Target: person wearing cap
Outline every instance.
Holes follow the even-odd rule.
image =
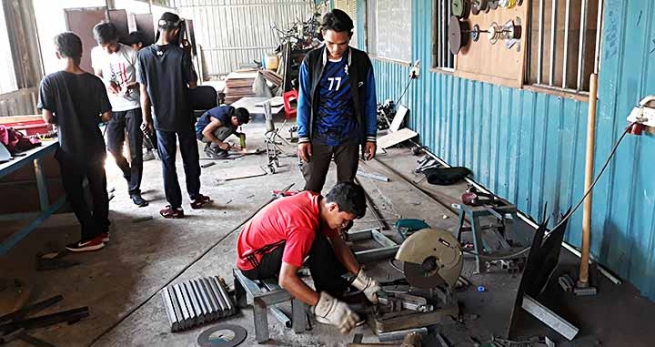
[[[137,52],[130,47],[119,42],[118,30],[112,22],[102,22],[93,27],[93,33],[98,45],[91,50],[91,59],[94,73],[105,82],[108,94],[112,107],[112,120],[107,124],[106,138],[108,150],[112,155],[127,181],[129,195],[133,203],[140,207],[148,206],[148,202],[142,198],[140,189],[143,173],[143,134],[140,128],[142,121],[142,113],[140,105],[139,85],[136,81]],[[130,162],[123,156],[123,145],[125,141],[126,132],[130,151]]]
[[[183,162],[186,179],[186,186],[191,202],[191,209],[201,208],[212,201],[209,197],[200,194],[200,170],[198,148],[195,137],[193,114],[187,99],[188,89],[197,87],[197,75],[194,71],[190,55],[177,44],[179,37],[182,21],[178,15],[166,11],[158,22],[158,38],[156,43],[139,51],[137,80],[140,84],[141,92],[141,106],[144,115],[142,129],[148,132],[156,131],[158,152],[162,163],[165,193],[169,205],[159,212],[165,218],[181,218],[185,216],[182,207],[182,196],[175,165],[175,160],[178,141]]]
[[[357,171],[359,160],[359,154],[363,153],[364,159],[370,160],[375,156],[377,128],[376,94],[374,74],[370,59],[366,53],[348,46],[353,33],[353,20],[345,13],[337,8],[324,15],[321,32],[325,43],[322,47],[312,50],[305,57],[299,71],[299,96],[297,114],[298,136],[298,155],[301,160],[301,169],[305,179],[304,189],[320,193],[325,183],[331,161],[333,157],[337,167],[337,181],[353,182]]]
[[[289,292],[292,296],[309,305],[318,322],[335,326],[345,334],[354,328],[359,320],[358,315],[342,300],[346,292],[351,286],[358,290],[372,303],[378,303],[377,293],[381,290],[379,282],[367,275],[342,237],[343,233],[350,227],[355,219],[364,217],[366,209],[366,196],[363,188],[355,183],[342,182],[336,184],[325,197],[308,190],[289,197],[282,198],[270,204],[256,214],[244,227],[240,233],[237,242],[237,258],[236,265],[246,277],[252,280],[263,280],[276,278],[280,286]],[[306,264],[312,276],[315,290],[309,287],[297,274],[299,269]]]
[[[232,146],[226,139],[231,135],[235,135],[243,140],[241,146],[243,151],[245,144],[245,133],[236,132],[241,125],[249,123],[250,115],[247,109],[243,108],[237,108],[227,105],[221,105],[205,112],[198,120],[195,127],[197,139],[206,144],[204,150],[207,157],[217,159],[227,157],[229,151]]]

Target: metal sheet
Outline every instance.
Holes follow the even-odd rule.
[[[545,203],[549,201],[547,215],[556,216],[575,203],[583,194],[585,138],[587,103],[542,93],[506,88],[423,70],[420,78],[412,82],[402,103],[410,108],[409,127],[419,133],[421,143],[451,164],[471,168],[478,182],[514,203],[523,211],[537,218]],[[655,151],[645,150],[655,146],[655,137],[643,136],[638,138],[628,137],[619,149],[616,158],[594,192],[592,254],[611,269],[632,282],[646,295],[655,300],[655,182],[645,173],[652,172],[655,161]],[[655,93],[655,71],[654,46],[647,33],[655,26],[655,3],[641,0],[628,0],[617,2],[605,2],[601,53],[602,57],[600,80],[596,159],[603,161],[625,126],[624,119],[641,97]],[[420,59],[427,67],[432,58],[432,3],[412,0],[412,60]],[[409,68],[405,65],[373,59],[378,101],[400,96],[407,82]],[[580,243],[581,211],[572,216],[566,240],[576,245]],[[358,1],[359,34],[363,32],[364,2]]]
[[[271,28],[274,23],[281,28],[287,28],[292,21],[296,19],[307,20],[311,14],[311,7],[307,1],[299,0],[210,0],[206,1],[188,0],[175,1],[182,17],[193,19],[197,41],[200,45],[209,75],[224,75],[238,68],[239,64],[250,63],[254,60],[261,60],[264,54],[273,51],[279,43]]]

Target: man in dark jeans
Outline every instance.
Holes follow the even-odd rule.
[[[140,31],[134,31],[129,34],[129,38],[127,43],[131,46],[133,50],[137,52],[151,44],[147,42],[144,33]],[[143,154],[143,162],[156,159],[154,154],[156,143],[156,133],[151,133],[149,138],[144,138],[143,146],[145,151]]]
[[[348,46],[353,33],[353,22],[345,12],[335,9],[323,17],[322,29],[325,45],[308,53],[300,67],[299,79],[298,130],[299,139],[298,154],[302,162],[301,168],[306,182],[304,189],[320,193],[324,185],[331,161],[333,156],[337,166],[337,181],[342,182],[352,182],[356,174],[359,160],[360,146],[366,160],[375,157],[377,126],[375,84],[372,65],[366,53]]]
[[[94,36],[98,44],[91,52],[92,64],[95,74],[104,80],[112,108],[113,115],[107,129],[107,146],[128,184],[128,192],[133,203],[140,207],[148,206],[148,202],[142,198],[140,188],[143,172],[143,134],[140,128],[142,121],[142,112],[140,106],[139,85],[136,81],[136,75],[137,53],[131,47],[118,42],[118,32],[113,23],[103,22],[96,25],[93,30]],[[123,144],[125,140],[125,131],[127,131],[131,162],[129,163],[123,155]]]
[[[237,245],[237,267],[251,280],[278,278],[279,285],[285,289],[294,297],[313,307],[313,311],[318,322],[337,326],[344,335],[356,326],[359,318],[346,304],[338,300],[351,285],[361,291],[370,302],[377,303],[377,293],[380,289],[378,282],[365,274],[352,252],[341,236],[341,232],[352,224],[353,219],[364,217],[366,206],[365,192],[361,186],[348,182],[342,182],[335,185],[325,197],[312,192],[306,191],[291,197],[282,198],[261,210],[245,225],[238,238]],[[312,290],[297,275],[298,269],[302,266],[308,256],[307,262],[316,290]],[[342,276],[348,273],[355,278],[352,282],[346,281]]]
[[[224,141],[231,135],[243,136],[245,143],[245,134],[236,132],[241,125],[249,123],[250,115],[247,109],[243,108],[237,108],[227,105],[221,105],[205,112],[198,120],[195,126],[196,136],[198,140],[206,144],[204,150],[207,157],[217,159],[227,157],[231,147],[230,143]]]
[[[109,240],[108,199],[106,177],[104,167],[106,152],[105,144],[98,124],[111,120],[111,107],[103,82],[97,77],[82,70],[79,66],[82,54],[82,43],[79,37],[69,31],[55,36],[55,45],[57,57],[63,63],[63,69],[47,76],[41,82],[39,108],[45,121],[58,127],[59,147],[55,155],[60,164],[62,181],[67,197],[76,216],[81,225],[81,241],[65,246],[70,252],[82,252],[102,249]],[[83,180],[87,178],[93,201],[91,210],[85,199]]]
[[[153,116],[151,112],[151,104],[154,112],[154,128],[157,134],[158,150],[162,163],[166,199],[170,204],[159,212],[165,218],[183,218],[182,197],[175,166],[175,157],[177,149],[176,139],[179,143],[186,177],[186,187],[191,200],[191,208],[195,209],[203,207],[212,200],[208,197],[200,194],[200,172],[198,148],[194,128],[194,118],[187,99],[188,89],[197,87],[197,76],[193,68],[189,52],[184,50],[177,44],[182,22],[176,14],[165,12],[158,21],[159,35],[157,43],[139,51],[137,80],[141,89],[141,105],[144,117],[142,129],[149,132],[153,132]]]

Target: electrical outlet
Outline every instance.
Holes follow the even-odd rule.
[[[410,71],[410,78],[413,79],[418,79],[420,74],[420,62],[418,59],[414,64]]]
[[[630,114],[627,119],[630,122],[636,122],[645,126],[650,127],[655,127],[655,95],[651,95],[643,99],[638,106],[634,108]]]

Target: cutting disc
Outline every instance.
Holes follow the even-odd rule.
[[[247,331],[243,327],[230,324],[219,324],[202,332],[197,341],[200,346],[205,347],[235,347],[242,343],[247,338]]]
[[[395,259],[404,261],[403,268],[407,281],[413,286],[420,288],[427,289],[434,288],[446,284],[453,287],[461,273],[463,265],[463,259],[459,244],[455,237],[449,232],[445,230],[435,229],[424,229],[415,233],[406,239],[399,249]]]

